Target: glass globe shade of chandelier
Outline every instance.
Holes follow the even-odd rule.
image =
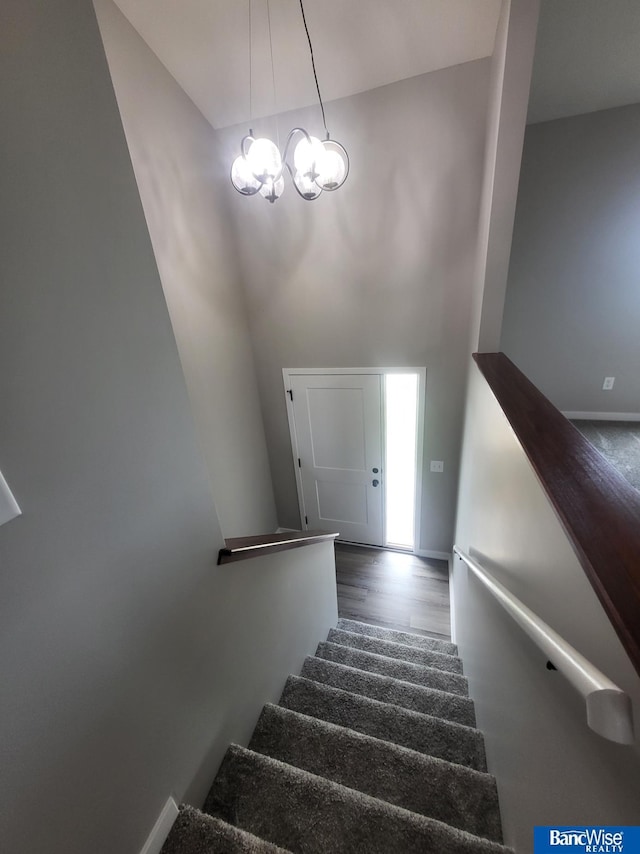
[[[325,152],[321,142],[318,138],[311,136],[303,136],[296,146],[293,159],[295,170],[315,182],[324,158]]]
[[[262,184],[253,174],[248,162],[245,157],[241,155],[234,160],[231,170],[231,181],[235,189],[243,195],[253,195],[261,189]]]
[[[317,183],[326,191],[333,191],[342,186],[348,174],[349,162],[347,154],[343,146],[331,139],[327,139],[322,143],[324,150],[324,156],[322,162],[322,167]]]
[[[283,166],[282,159],[279,151],[275,143],[266,138],[258,138],[253,141],[249,147],[246,155],[246,159],[249,167],[254,176],[263,186],[268,183],[276,181],[281,177]]]

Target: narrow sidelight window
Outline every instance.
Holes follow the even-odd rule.
[[[414,549],[416,455],[417,425],[418,375],[409,373],[385,374],[386,494],[386,546]]]

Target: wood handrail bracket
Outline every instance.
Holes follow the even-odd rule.
[[[316,530],[317,531],[291,532],[259,535],[244,537],[225,539],[225,547],[220,550],[218,556],[218,565],[251,558],[260,557],[266,554],[312,545],[319,542],[336,539],[340,534]]]
[[[636,669],[640,674],[640,494],[551,403],[503,353],[474,354],[474,359],[502,409],[532,466],[537,477],[555,511],[592,586]]]

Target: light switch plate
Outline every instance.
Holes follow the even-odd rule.
[[[0,471],[0,526],[22,514],[21,510],[9,488],[4,477]]]

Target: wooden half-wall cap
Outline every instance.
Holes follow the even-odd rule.
[[[256,535],[244,537],[225,539],[225,547],[220,550],[218,556],[218,565],[262,556],[268,554],[311,545],[324,541],[334,540],[341,535],[334,533],[318,530],[313,531],[292,532]]]
[[[559,519],[592,586],[638,673],[640,673],[640,494],[614,466],[610,464],[578,430],[503,353],[474,354],[474,359],[502,409]]]

